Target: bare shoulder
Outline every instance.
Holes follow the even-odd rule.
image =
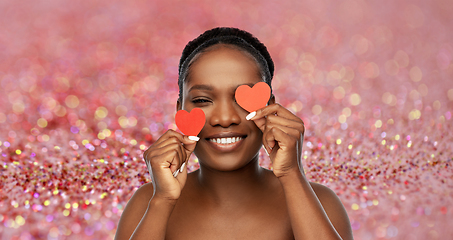
[[[148,183],[143,185],[138,189],[136,191],[128,202],[122,214],[116,231],[115,240],[129,239],[132,234],[144,215],[148,207],[148,204],[151,199],[153,195],[153,187],[152,183]]]
[[[344,210],[345,210],[343,205],[342,203],[334,191],[329,188],[328,187],[318,183],[310,182],[310,184],[315,193],[328,214],[330,213],[327,211],[334,211],[330,214],[334,214],[341,213],[343,209]]]
[[[334,191],[327,187],[321,184],[309,182],[322,205],[330,220],[334,226],[337,231],[343,239],[353,239],[352,231],[349,219],[346,210],[341,201]]]
[[[333,197],[337,197],[338,198],[334,191],[329,188],[328,187],[318,183],[312,182],[310,182],[310,184],[312,188],[313,189],[320,200],[320,201],[329,199]]]

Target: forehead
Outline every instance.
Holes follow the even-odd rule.
[[[261,76],[257,62],[250,54],[233,46],[219,45],[214,45],[198,56],[191,65],[189,69],[189,73],[184,84],[185,90],[192,85],[201,84],[206,84],[221,87],[228,85],[232,85],[253,84],[261,80]]]

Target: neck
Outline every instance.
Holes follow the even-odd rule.
[[[265,181],[265,170],[259,166],[258,159],[257,158],[242,168],[234,171],[219,171],[208,168],[201,165],[197,175],[197,182],[199,187],[200,193],[215,204],[222,205],[226,204],[231,205],[232,202],[240,203],[249,199],[251,195],[257,196],[262,188],[263,184]]]

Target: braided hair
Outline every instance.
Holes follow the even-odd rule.
[[[182,96],[183,84],[188,75],[190,66],[200,54],[209,49],[208,48],[217,44],[226,44],[237,48],[242,51],[245,51],[253,57],[257,63],[264,81],[265,81],[270,87],[274,72],[274,64],[266,46],[250,33],[236,28],[222,27],[218,27],[207,31],[188,43],[185,47],[182,53],[179,64],[179,75],[178,79],[179,93],[179,100],[182,101]]]

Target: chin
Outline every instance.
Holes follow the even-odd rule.
[[[242,168],[254,161],[258,161],[259,151],[261,147],[261,143],[259,146],[241,146],[235,151],[225,152],[213,150],[214,151],[207,151],[205,149],[214,148],[202,146],[205,144],[211,144],[207,142],[203,142],[203,143],[195,149],[194,153],[198,158],[200,163],[200,167],[204,166],[209,168],[213,170],[222,171],[234,171]]]

